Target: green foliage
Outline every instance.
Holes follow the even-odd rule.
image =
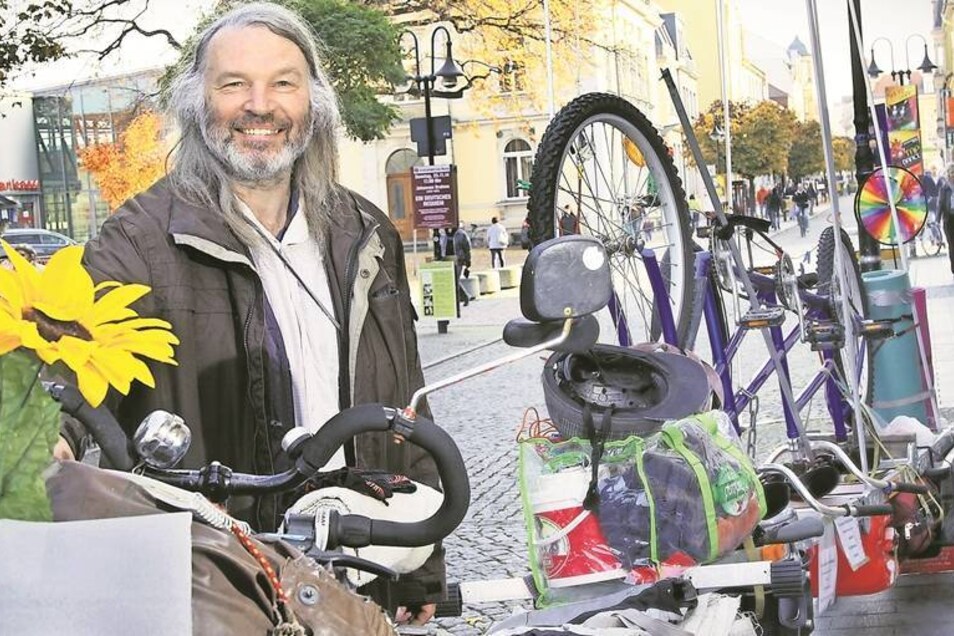
[[[399,44],[399,31],[380,10],[343,0],[275,0],[299,13],[312,27],[323,44],[323,64],[339,97],[341,112],[347,134],[352,138],[367,141],[384,138],[390,127],[399,117],[398,109],[378,101],[377,95],[393,93],[393,84],[402,84],[406,79],[402,65]],[[183,46],[180,59],[168,69],[160,80],[160,92],[166,96],[171,82],[194,52],[197,38],[194,34]],[[238,5],[245,4],[245,0],[224,0],[218,4],[215,11],[200,22],[196,29],[197,35],[219,16]]]
[[[38,378],[40,363],[32,354],[16,350],[0,358],[0,517],[28,521],[49,521],[52,515],[43,477],[43,473],[51,463],[53,447],[57,440],[59,431],[59,408],[42,387]]]
[[[743,103],[729,103],[733,170],[735,174],[751,178],[761,174],[780,173],[786,170],[788,153],[793,142],[795,117],[791,111],[771,101],[764,101],[754,105]],[[705,159],[709,163],[716,163],[718,172],[725,172],[724,140],[715,140],[710,136],[716,126],[721,130],[724,126],[721,102],[712,103],[705,113],[700,114],[693,127]]]
[[[375,95],[392,93],[394,85],[404,83],[405,77],[398,40],[400,32],[382,12],[343,0],[284,0],[284,4],[297,11],[310,23],[325,46],[324,65],[332,79],[342,105],[342,112],[348,134],[352,137],[365,141],[383,138],[391,125],[399,116],[396,109],[377,100]]]
[[[840,172],[845,171],[853,171],[854,165],[855,143],[851,138],[845,137],[836,137],[832,140],[833,147],[835,170]]]
[[[788,157],[788,172],[790,176],[796,179],[822,171],[824,167],[824,158],[820,124],[814,120],[806,122],[797,122],[795,129],[795,139]]]
[[[47,62],[61,58],[66,54],[63,47],[49,27],[52,20],[69,14],[72,8],[71,0],[49,0],[24,3],[14,2],[11,9],[10,0],[0,0],[0,88],[9,80],[9,74],[26,64]]]

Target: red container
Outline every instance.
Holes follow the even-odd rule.
[[[890,516],[870,517],[870,524],[867,532],[861,530],[862,542],[868,561],[856,570],[852,570],[840,544],[840,540],[836,540],[838,555],[836,596],[851,596],[873,594],[883,591],[893,586],[899,573],[899,566],[897,557],[895,529],[890,526]],[[814,545],[808,552],[810,560],[810,576],[813,596],[818,597],[818,546]]]

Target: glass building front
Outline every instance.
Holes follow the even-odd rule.
[[[156,70],[99,80],[34,93],[33,99],[33,116],[37,149],[41,199],[36,225],[60,232],[82,242],[95,236],[109,213],[109,207],[102,199],[93,176],[78,163],[77,151],[90,145],[116,142],[134,118],[144,111],[156,107],[158,81],[162,71]]]

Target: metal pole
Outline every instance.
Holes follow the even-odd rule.
[[[900,233],[900,226],[898,214],[896,207],[894,190],[895,186],[889,177],[888,170],[888,164],[884,146],[880,143],[881,137],[880,123],[878,122],[874,107],[874,98],[870,84],[866,79],[865,88],[870,101],[869,108],[877,142],[878,153],[882,169],[882,173],[887,191],[892,221],[897,232]],[[850,17],[849,23],[854,27],[853,39],[855,39],[859,50],[863,47],[860,31],[860,21],[853,5],[849,5]],[[907,257],[902,245],[899,240],[898,249],[903,270],[908,271]]]
[[[552,37],[549,0],[543,0],[544,16],[546,55],[547,85],[548,99],[548,110],[549,118],[552,120],[555,114],[554,81],[552,55]]]
[[[860,184],[863,180],[874,168],[874,158],[869,144],[870,138],[870,121],[868,112],[865,70],[858,43],[854,36],[852,24],[849,20],[849,38],[852,73],[855,139],[856,148],[855,155],[856,183]],[[881,268],[880,250],[877,242],[863,230],[858,232],[859,250],[861,252],[860,265],[862,272],[877,270]],[[846,0],[850,11],[853,2],[855,15],[861,16],[860,0]],[[861,28],[859,23],[859,34]]]
[[[430,97],[430,86],[431,78],[426,77],[422,79],[424,86],[425,116],[426,130],[426,136],[428,153],[428,159],[429,165],[434,165],[433,130]]]
[[[731,134],[728,85],[728,72],[725,47],[724,18],[723,13],[724,7],[723,0],[715,0],[717,7],[716,13],[718,45],[718,52],[720,69],[724,127],[726,184],[725,189],[728,213],[732,213],[733,209],[732,192],[731,147]]]
[[[830,193],[835,191],[835,171],[832,140],[822,58],[816,0],[806,0],[815,79],[815,85],[819,111],[828,186]],[[835,272],[841,291],[841,301],[846,343],[856,343],[857,339],[851,304],[847,294],[848,286],[847,269],[841,244],[842,223],[838,196],[831,199],[832,209],[832,224],[835,244],[834,259]],[[847,363],[848,385],[852,393],[855,428],[860,451],[860,466],[862,471],[867,473],[866,437],[863,423],[856,365],[857,361],[853,351],[849,351],[849,355],[843,356]]]

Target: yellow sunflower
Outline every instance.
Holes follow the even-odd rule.
[[[14,270],[0,268],[0,356],[20,347],[31,349],[47,365],[61,360],[76,373],[80,391],[90,404],[97,407],[103,400],[110,385],[126,395],[134,379],[154,389],[155,383],[152,373],[140,357],[175,365],[173,346],[179,343],[167,321],[140,317],[128,306],[149,292],[150,288],[144,285],[107,282],[96,285],[81,263],[83,246],[71,246],[58,251],[40,272],[5,241],[0,242]]]

